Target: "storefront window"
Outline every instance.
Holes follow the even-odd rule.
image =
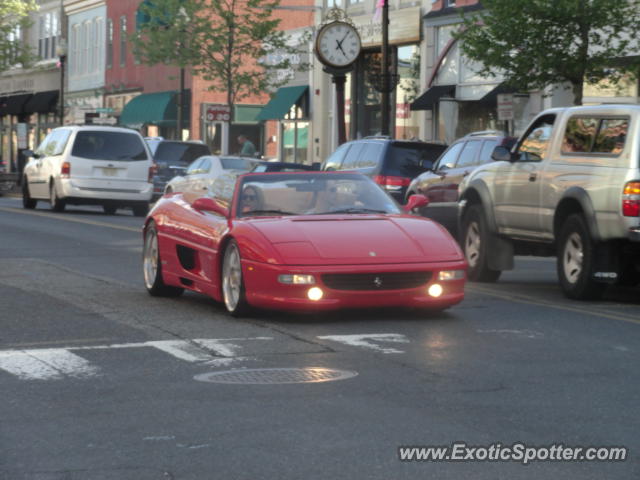
[[[409,104],[415,100],[419,94],[420,90],[419,80],[420,70],[420,54],[418,45],[409,45],[407,46],[398,47],[397,54],[397,72],[399,79],[396,89],[396,138],[403,139],[417,138],[419,134],[419,115],[415,112],[411,112]]]

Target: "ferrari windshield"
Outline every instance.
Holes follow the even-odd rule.
[[[369,178],[356,173],[339,173],[319,172],[317,173],[296,173],[253,175],[246,176],[239,186],[241,190],[238,197],[239,204],[236,213],[237,217],[288,215],[370,214],[401,213],[394,201]]]

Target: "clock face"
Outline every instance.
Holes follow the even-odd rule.
[[[344,22],[333,22],[321,28],[316,41],[316,52],[321,62],[327,65],[339,68],[349,66],[358,58],[361,48],[360,38],[358,33],[354,27]]]

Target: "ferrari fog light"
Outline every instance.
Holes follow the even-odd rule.
[[[437,297],[441,296],[443,292],[443,288],[441,285],[437,284],[432,284],[428,289],[428,294],[433,297]]]
[[[320,288],[316,287],[313,287],[308,290],[307,294],[309,299],[313,301],[317,301],[321,300],[323,296],[323,292]]]
[[[438,280],[440,281],[444,281],[459,280],[464,278],[464,270],[450,270],[448,271],[440,271],[438,275]]]
[[[286,284],[294,284],[298,285],[303,284],[315,284],[315,279],[313,275],[288,274],[278,275],[278,282]]]

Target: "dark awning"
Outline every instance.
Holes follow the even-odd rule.
[[[57,90],[51,90],[53,91],[39,92],[33,95],[26,103],[23,110],[27,113],[47,113],[56,111],[56,104],[58,99],[59,91]]]
[[[3,106],[0,110],[0,115],[18,115],[24,113],[24,108],[25,104],[32,96],[32,94],[19,94],[19,95],[6,96],[4,103],[3,101]]]
[[[456,85],[437,85],[429,88],[419,97],[415,101],[411,103],[410,108],[412,111],[419,110],[425,110],[432,109],[434,104],[438,102],[442,96],[456,97],[455,96]]]
[[[278,89],[274,97],[263,108],[256,118],[259,120],[282,119],[289,111],[293,105],[297,103],[300,98],[308,90],[308,86],[303,86],[282,87]]]
[[[126,104],[123,109],[119,121],[120,125],[132,127],[139,127],[143,125],[155,125],[163,127],[175,127],[177,123],[176,91],[165,91],[163,92],[141,94],[135,97]],[[184,127],[188,126],[190,117],[189,108],[189,91],[186,89],[183,101],[183,117]]]

